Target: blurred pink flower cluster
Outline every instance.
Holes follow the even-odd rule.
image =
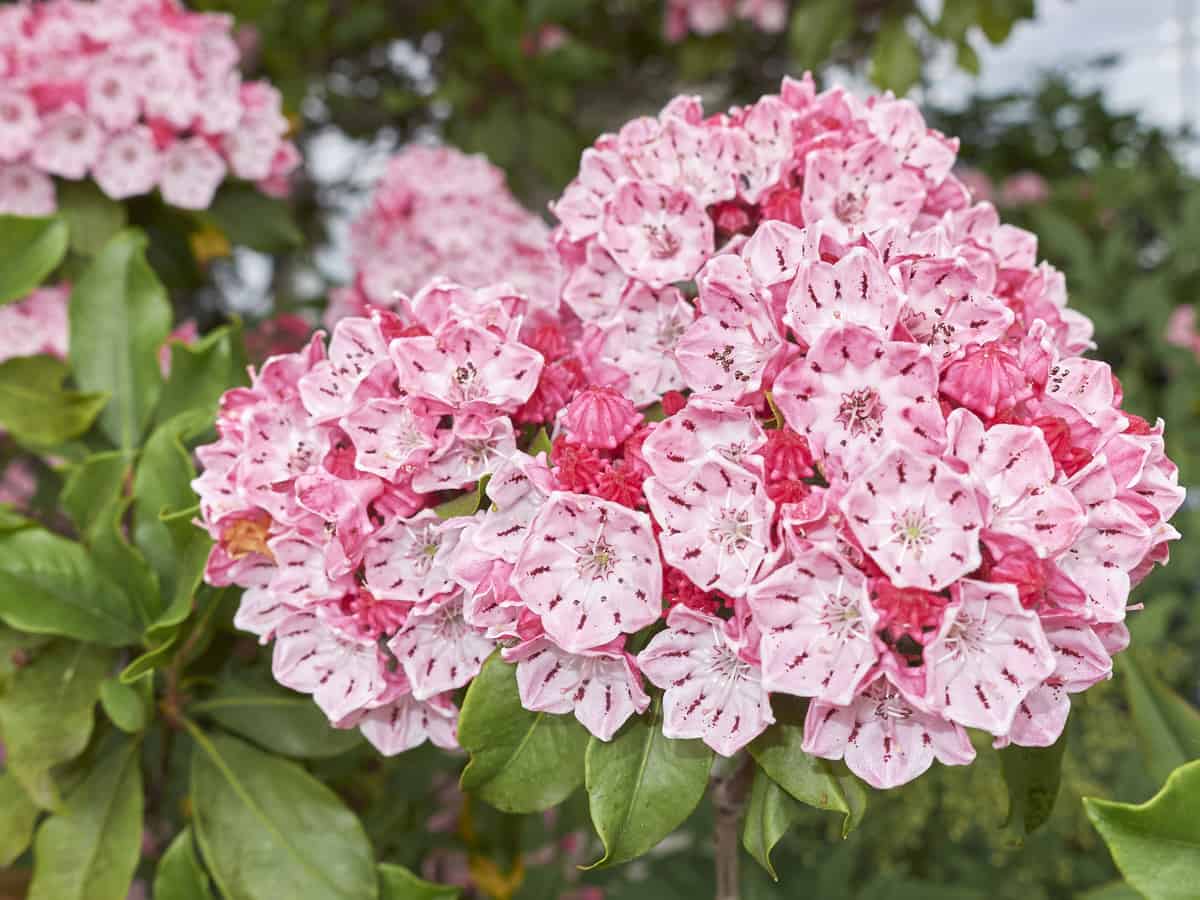
[[[1197,315],[1194,305],[1187,304],[1176,307],[1169,317],[1165,332],[1165,338],[1167,342],[1175,346],[1191,351],[1200,360],[1200,331],[1197,327]]]
[[[23,299],[0,307],[0,334],[5,336],[0,348],[0,363],[12,358],[45,354],[65,359],[68,349],[68,302],[71,288],[67,282],[56,285],[37,289]]]
[[[341,320],[329,344],[268,361],[250,387],[226,394],[216,444],[200,449],[202,518],[216,542],[207,573],[211,583],[246,586],[237,624],[273,642],[278,681],[312,694],[335,725],[358,726],[384,753],[454,738],[453,692],[468,684],[495,647],[511,663],[525,708],[573,716],[602,741],[650,704],[646,681],[664,692],[664,734],[702,740],[724,756],[734,754],[773,723],[772,693],[809,699],[804,746],[883,789],[914,779],[935,761],[965,765],[975,756],[966,728],[991,732],[997,744],[1050,745],[1063,730],[1073,694],[1111,675],[1111,655],[1125,646],[1128,593],[1179,537],[1168,521],[1184,498],[1157,426],[1121,410],[1122,390],[1106,364],[1088,359],[1091,322],[1068,308],[1062,275],[1036,260],[1036,238],[972,201],[954,174],[955,143],[928,129],[912,103],[879,96],[862,103],[838,88],[818,94],[806,78],[751,106],[708,118],[690,97],[599,141],[559,203],[558,248],[569,273],[561,306],[526,298],[506,286],[471,290],[439,281],[368,316]]]
[[[334,293],[325,319],[330,327],[346,315],[360,315],[371,305],[391,308],[439,275],[464,285],[480,287],[507,281],[540,308],[552,309],[558,306],[558,267],[549,243],[549,228],[542,220],[522,207],[508,191],[503,172],[481,156],[464,154],[450,147],[410,145],[392,159],[366,210],[353,225],[351,258],[356,272],[353,284]]]
[[[664,27],[666,39],[673,42],[682,40],[690,33],[706,36],[726,30],[736,20],[748,22],[761,31],[773,33],[786,29],[788,18],[788,0],[667,0]]]
[[[42,3],[24,2],[0,7],[0,212],[22,215],[44,215],[56,210],[55,177],[76,181],[90,176],[105,194],[118,200],[159,190],[166,203],[188,209],[207,209],[218,186],[229,176],[257,183],[262,190],[275,194],[286,192],[286,177],[300,161],[295,146],[284,137],[289,126],[281,111],[279,93],[265,82],[243,82],[237,67],[240,54],[227,16],[186,12],[175,0],[52,0]]]

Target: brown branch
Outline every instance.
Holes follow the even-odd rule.
[[[739,761],[735,759],[729,773],[714,779],[713,803],[715,812],[714,836],[716,871],[716,900],[740,900],[739,877],[740,848],[739,843],[739,825],[747,799],[753,775],[753,765],[748,756]]]

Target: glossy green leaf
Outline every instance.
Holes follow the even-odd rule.
[[[461,777],[462,789],[475,794],[504,812],[523,813],[539,811],[555,806],[569,796],[584,781],[584,759],[589,733],[571,716],[530,712],[521,705],[515,675],[515,667],[504,662],[497,653],[492,655],[469,687],[463,703],[458,730],[459,744],[472,755]]]
[[[808,0],[801,4],[797,4],[790,21],[789,41],[793,58],[798,70],[813,69],[828,59],[833,48],[852,33],[854,28],[854,15],[843,0]]]
[[[1054,745],[1046,748],[1010,746],[999,752],[1005,780],[1008,788],[1009,806],[1006,823],[1025,835],[1031,834],[1049,819],[1058,796],[1061,778],[1062,759],[1066,744],[1065,732]]]
[[[798,802],[759,768],[755,773],[743,823],[742,842],[745,849],[770,875],[777,882],[779,878],[769,854],[799,817],[802,808]]]
[[[69,247],[77,253],[89,257],[97,254],[113,236],[125,226],[127,218],[124,204],[107,197],[92,181],[59,181],[57,187],[59,213],[69,227]]]
[[[163,286],[145,260],[146,237],[129,229],[114,236],[92,261],[73,288],[70,303],[70,363],[76,381],[82,390],[108,393],[112,397],[100,417],[100,428],[115,445],[121,448],[137,447],[147,426],[163,384],[157,355],[171,328],[171,309]]]
[[[1072,900],[1144,900],[1143,894],[1128,886],[1124,881],[1114,881],[1076,895]]]
[[[873,82],[881,88],[892,90],[902,96],[918,82],[921,69],[921,54],[914,37],[910,34],[903,16],[898,14],[886,20],[877,37],[871,61],[871,77]]]
[[[815,808],[841,813],[843,817],[843,836],[849,834],[858,824],[864,815],[868,796],[865,787],[851,774],[838,774],[830,763],[806,753],[802,748],[804,715],[803,704],[795,698],[777,695],[774,699],[776,723],[749,745],[748,750],[767,775],[797,800]]]
[[[705,794],[714,752],[698,740],[672,740],[663,736],[661,701],[659,697],[647,714],[632,718],[610,742],[589,739],[586,755],[586,785],[592,822],[605,847],[605,855],[594,866],[617,864],[633,859],[649,851],[687,819]]]
[[[171,366],[154,419],[161,424],[182,413],[197,410],[201,411],[210,419],[215,418],[218,401],[225,390],[247,384],[247,362],[240,323],[219,327],[191,345],[178,341],[170,341]]]
[[[1147,767],[1155,782],[1161,782],[1184,763],[1200,757],[1200,713],[1148,671],[1138,650],[1117,657],[1119,677],[1128,701],[1139,746]]]
[[[131,734],[139,733],[147,726],[147,713],[145,701],[137,689],[130,685],[122,683],[114,678],[109,678],[100,684],[99,698],[106,715],[121,730]]]
[[[404,867],[387,863],[379,865],[379,871],[381,886],[381,900],[454,900],[460,896],[460,890],[450,886],[432,883],[421,879]]]
[[[1140,806],[1085,797],[1084,802],[1088,815],[1108,846],[1118,867],[1129,884],[1150,900],[1195,900],[1200,879],[1200,773],[1200,759],[1175,770],[1155,797]]]
[[[34,851],[34,874],[28,900],[125,900],[140,856],[143,821],[143,790],[137,742],[125,741],[97,760],[86,777],[70,794],[63,810],[47,818],[38,830]]]
[[[293,900],[371,900],[378,897],[378,880],[370,845],[358,819],[331,790],[295,764],[263,752],[236,738],[219,734],[206,735],[193,726],[188,729],[198,744],[193,751],[190,788],[195,817],[194,826],[204,859],[222,895],[229,900],[258,900],[278,897]]]
[[[201,551],[193,545],[200,543],[207,554],[207,537],[200,529],[183,521],[176,530],[162,518],[164,514],[192,507],[197,500],[189,484],[196,475],[190,452],[184,444],[206,432],[213,422],[206,410],[193,409],[175,417],[156,428],[147,440],[134,476],[134,540],[157,574],[164,598],[177,599],[177,584],[186,588],[195,573],[193,567],[181,572],[180,557]]]
[[[12,864],[25,850],[31,842],[39,809],[13,774],[9,772],[0,772],[0,868],[4,868]]]
[[[527,451],[529,455],[536,456],[540,453],[546,453],[548,457],[553,448],[552,442],[545,428],[541,427],[534,436]]]
[[[26,653],[28,660],[0,682],[0,732],[6,745],[8,769],[40,807],[51,808],[59,804],[57,790],[50,776],[51,769],[80,755],[86,747],[93,730],[95,704],[98,698],[100,681],[108,674],[112,658],[110,652],[98,647],[66,641],[55,641]]]
[[[136,643],[141,633],[141,620],[125,592],[99,570],[81,545],[38,528],[29,528],[0,536],[0,618],[11,626],[25,631],[60,635],[111,646]]]
[[[219,191],[213,203],[203,216],[223,232],[232,244],[245,246],[266,253],[279,253],[300,245],[304,237],[297,226],[285,201],[267,196],[251,186],[227,185]]]
[[[224,728],[250,740],[264,749],[287,756],[302,758],[320,758],[338,755],[362,743],[357,729],[335,729],[308,696],[290,691],[267,679],[252,680],[244,679],[223,681],[212,696],[191,706],[193,713],[209,716]]]
[[[191,827],[185,827],[174,839],[162,857],[157,867],[153,884],[153,900],[214,900],[210,881],[200,862],[195,846]]]
[[[132,603],[143,627],[154,621],[162,613],[162,601],[157,576],[140,550],[131,544],[127,536],[126,517],[133,498],[117,498],[101,511],[97,520],[84,535],[84,540],[91,552],[93,562],[113,583],[121,585]]]
[[[107,451],[90,455],[82,461],[69,467],[59,499],[60,504],[69,516],[79,532],[85,532],[94,524],[100,513],[110,508],[120,495],[129,468],[130,456],[126,451]]]
[[[106,393],[88,393],[62,388],[68,370],[62,362],[48,356],[14,357],[0,364],[0,426],[20,441],[36,446],[50,446],[62,443],[86,432],[101,413],[108,401]]]
[[[470,516],[476,514],[485,498],[485,490],[490,476],[485,476],[477,482],[475,488],[437,506],[435,510],[439,517],[446,519],[462,516]]]
[[[21,299],[42,283],[62,261],[68,247],[68,227],[60,217],[31,218],[0,215],[0,305]]]

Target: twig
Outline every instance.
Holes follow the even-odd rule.
[[[714,778],[713,802],[715,813],[714,837],[716,870],[716,900],[739,900],[739,859],[740,851],[738,835],[739,825],[750,787],[753,769],[750,759],[734,760],[734,766],[728,774]]]

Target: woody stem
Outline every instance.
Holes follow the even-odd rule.
[[[739,849],[738,829],[752,780],[753,766],[749,757],[735,758],[726,772],[715,777],[713,783],[713,802],[715,813],[714,837],[716,872],[716,887],[715,900],[739,900]]]

